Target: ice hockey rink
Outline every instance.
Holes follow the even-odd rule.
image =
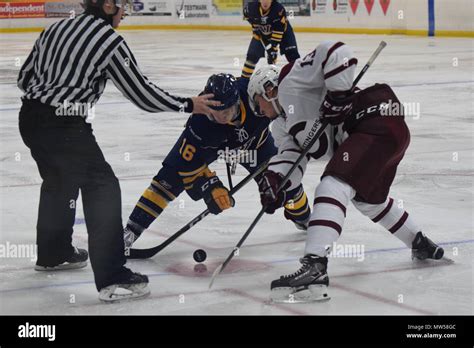
[[[388,82],[403,101],[421,107],[406,119],[412,134],[411,144],[400,166],[391,193],[418,222],[429,237],[445,248],[445,253],[454,263],[439,261],[413,262],[409,250],[397,238],[350,207],[339,244],[363,246],[363,252],[352,257],[332,257],[329,262],[331,301],[307,304],[274,304],[269,301],[270,282],[281,275],[296,271],[303,252],[305,236],[283,217],[282,211],[264,216],[235,258],[209,291],[208,286],[212,272],[225,259],[260,209],[257,187],[253,182],[236,194],[236,207],[217,216],[209,216],[152,259],[129,261],[131,269],[149,275],[151,294],[146,300],[106,305],[99,302],[90,265],[80,270],[45,274],[33,271],[35,257],[20,257],[13,254],[11,247],[34,246],[36,221],[41,179],[29,151],[21,140],[17,125],[21,93],[15,83],[20,66],[31,49],[38,33],[1,34],[0,115],[0,242],[5,253],[0,260],[0,314],[47,314],[185,315],[316,315],[361,314],[376,315],[473,314],[473,130],[473,39],[300,33],[296,33],[301,55],[310,52],[320,42],[327,39],[343,41],[353,47],[361,68],[382,39],[389,44],[360,83],[361,88],[377,82]],[[128,102],[110,82],[97,107],[93,127],[98,141],[121,183],[124,222],[182,130],[188,115],[174,113],[148,114]],[[142,69],[151,80],[176,95],[196,95],[212,73],[229,72],[239,76],[250,37],[248,32],[192,31],[122,31]],[[136,243],[135,247],[144,248],[159,244],[206,208],[203,202],[193,202],[184,192]],[[312,161],[303,181],[311,202],[325,163]],[[80,202],[77,211],[74,241],[78,247],[87,248],[87,234]],[[196,270],[192,255],[195,249],[204,249],[208,255],[204,269]],[[224,163],[211,166],[227,182]],[[233,179],[236,183],[246,175],[246,170],[239,166]]]

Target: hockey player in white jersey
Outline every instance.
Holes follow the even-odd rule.
[[[379,223],[412,249],[412,258],[417,259],[441,259],[444,251],[425,236],[406,211],[397,206],[388,194],[398,166],[408,146],[410,137],[403,117],[383,117],[383,107],[389,102],[401,103],[388,85],[378,84],[356,93],[351,92],[357,60],[348,46],[340,42],[327,42],[322,43],[308,55],[286,66],[279,73],[276,67],[266,67],[257,71],[250,80],[249,93],[252,107],[258,112],[267,116],[281,115],[272,125],[272,133],[279,148],[278,153],[271,161],[259,184],[262,205],[277,204],[285,201],[285,190],[276,191],[282,180],[320,127],[322,119],[330,124],[303,161],[290,177],[290,187],[300,184],[310,157],[332,156],[316,189],[313,211],[309,222],[304,257],[300,259],[302,267],[293,274],[282,276],[271,283],[272,299],[276,301],[302,302],[329,299],[327,288],[329,281],[327,271],[328,257],[332,245],[340,236],[349,200],[362,214]]]
[[[317,110],[320,91],[310,91],[305,99],[306,103],[297,102],[300,91],[290,86],[288,89],[289,93],[284,96],[288,110],[284,110],[279,102],[280,94],[277,95],[277,87],[280,79],[284,78],[288,69],[294,64],[289,64],[280,71],[275,65],[270,65],[258,70],[250,80],[249,89],[249,103],[257,115],[265,115],[273,120],[271,130],[279,153],[270,160],[269,168],[264,179],[259,181],[260,189],[268,180],[274,183],[278,182],[282,173],[287,173],[304,147],[298,145],[307,142],[306,138],[309,134],[313,134],[319,129],[320,123],[312,110]],[[333,145],[340,141],[341,135],[337,128],[327,127],[319,139],[313,146],[306,158],[301,161],[285,187],[277,197],[275,201],[261,201],[266,208],[265,213],[273,214],[277,206],[281,207],[284,203],[291,204],[288,200],[288,193],[301,186],[307,163],[311,159],[330,159],[333,153]],[[262,105],[266,110],[262,109],[255,99],[260,97],[266,99],[266,105]],[[309,217],[303,226],[299,229],[306,231]],[[268,97],[263,91],[268,88]],[[312,92],[316,97],[310,97]]]

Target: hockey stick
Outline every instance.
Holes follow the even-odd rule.
[[[213,274],[209,286],[210,290],[216,278],[224,269],[236,254],[238,254],[240,248],[248,236],[264,214],[266,208],[264,205],[249,227],[227,258],[221,265],[217,267]],[[320,127],[311,140],[299,156],[287,174],[282,180],[276,192],[278,192],[285,186],[293,172],[308,153],[312,147],[322,134],[326,128],[328,124],[327,122],[322,122]],[[378,47],[356,78],[353,83],[351,90],[354,90],[357,84],[385,46],[387,45],[385,41],[381,41]]]
[[[135,249],[133,248],[126,250],[125,256],[129,259],[144,259],[152,257],[162,250],[183,234],[186,232],[203,219],[211,212],[207,209],[201,213],[162,243],[154,247],[146,249]],[[250,174],[237,184],[234,188],[230,190],[230,194],[232,195],[239,191],[240,189],[257,176],[266,169],[269,161],[264,161],[256,171]]]
[[[226,160],[226,168],[228,179],[229,187],[231,191],[233,189],[232,176],[231,170],[231,166]]]
[[[267,59],[267,63],[268,63],[268,53],[267,49],[268,50],[263,41],[263,39],[262,39],[260,40],[259,40],[262,45],[262,46],[264,50],[264,58],[266,58]],[[275,62],[272,64],[276,64],[277,63],[276,59]]]

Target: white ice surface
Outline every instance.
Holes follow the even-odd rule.
[[[429,237],[444,246],[447,256],[456,261],[454,265],[440,265],[435,262],[412,264],[409,250],[398,240],[350,207],[340,243],[361,244],[365,249],[365,260],[360,262],[352,258],[330,259],[331,300],[327,303],[274,305],[268,302],[270,282],[283,274],[296,271],[304,248],[305,236],[284,219],[281,212],[263,218],[229,267],[217,280],[211,292],[207,290],[210,274],[232,249],[259,209],[257,187],[253,182],[236,195],[237,203],[235,208],[218,216],[209,216],[152,260],[128,262],[132,269],[149,275],[152,295],[146,300],[114,305],[99,304],[90,268],[69,272],[45,274],[33,271],[34,262],[26,258],[0,258],[0,314],[308,314],[312,315],[327,314],[473,314],[473,48],[473,39],[407,37],[403,36],[360,36],[298,33],[297,38],[301,53],[306,54],[324,39],[341,40],[351,45],[359,59],[359,70],[382,38],[388,42],[388,46],[361,82],[361,87],[377,82],[388,82],[403,101],[421,103],[421,118],[407,118],[412,135],[412,142],[400,167],[391,192],[418,222]],[[38,34],[1,34],[0,77],[1,91],[0,108],[0,244],[34,245],[40,181],[36,166],[19,135],[17,124],[20,92],[15,85],[19,67],[15,65],[17,57],[24,61]],[[98,141],[121,183],[124,222],[179,135],[187,116],[173,113],[150,114],[140,110],[123,98],[110,82],[98,106],[93,126]],[[199,92],[211,73],[230,72],[239,76],[250,36],[247,32],[136,31],[122,32],[148,77],[176,95],[193,95]],[[184,194],[170,206],[137,243],[136,247],[148,247],[160,243],[204,209],[203,202],[193,202]],[[312,162],[304,180],[311,201],[324,164]],[[78,247],[87,247],[87,237],[82,210],[79,203],[74,239]],[[208,251],[207,273],[195,273],[192,252],[199,247]],[[233,182],[240,180],[247,173],[240,167]],[[224,165],[218,164],[213,167],[225,178]]]

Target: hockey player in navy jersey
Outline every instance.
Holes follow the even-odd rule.
[[[248,79],[235,79],[232,75],[218,74],[209,78],[203,93],[214,93],[214,100],[221,101],[221,106],[214,107],[210,115],[192,114],[189,118],[183,132],[163,162],[162,167],[138,201],[129,219],[124,231],[125,248],[130,248],[134,242],[164,210],[168,204],[181,194],[185,190],[193,200],[204,200],[211,214],[218,214],[234,205],[234,199],[215,172],[210,170],[209,165],[228,150],[238,151],[246,153],[252,152],[256,155],[243,158],[252,157],[255,161],[237,161],[252,174],[264,162],[271,158],[277,151],[274,141],[269,129],[271,118],[254,114],[249,106],[247,93]],[[285,217],[294,222],[301,230],[306,227],[310,213],[307,198],[301,185],[287,192],[287,203],[285,207]],[[256,176],[257,183],[261,177]]]
[[[267,54],[267,60],[268,64],[275,64],[278,56],[278,50],[280,50],[280,54],[286,56],[288,62],[293,62],[300,57],[297,47],[296,39],[291,25],[288,20],[284,6],[275,0],[260,0],[254,1],[247,4],[244,9],[244,19],[251,23],[253,36],[248,49],[246,60],[243,68],[241,77],[248,79],[252,74],[260,58],[265,57],[265,51]]]

